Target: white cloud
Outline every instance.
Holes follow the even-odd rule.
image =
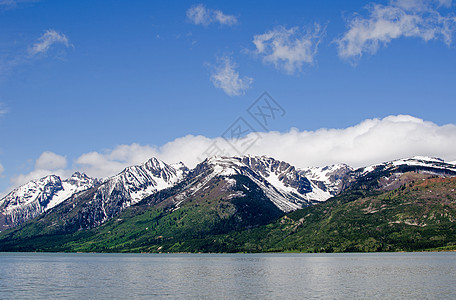
[[[188,19],[194,24],[199,25],[207,26],[212,23],[216,23],[217,22],[222,25],[231,26],[237,23],[238,21],[236,17],[232,15],[227,15],[222,12],[223,11],[211,9],[206,8],[204,4],[199,4],[191,7],[187,10],[186,14]]]
[[[207,26],[208,25],[212,22],[212,18],[209,11],[206,8],[203,4],[199,4],[191,7],[187,10],[186,14],[188,19],[192,22],[197,25],[203,25]]]
[[[67,161],[66,157],[56,154],[52,152],[47,151],[43,152],[35,162],[34,168],[30,173],[16,175],[11,177],[10,180],[11,185],[10,190],[26,183],[34,179],[38,179],[48,175],[57,175],[65,178],[70,176],[72,172],[71,170],[67,169]]]
[[[114,175],[123,169],[128,166],[140,164],[157,155],[156,148],[151,146],[144,146],[134,143],[130,145],[119,145],[114,149],[105,153],[92,152],[81,155],[76,161],[79,169],[94,177],[104,177]]]
[[[426,41],[437,39],[441,39],[446,45],[451,45],[453,33],[456,29],[456,17],[453,15],[443,16],[437,11],[438,7],[451,5],[451,1],[401,0],[391,1],[390,5],[372,4],[366,6],[370,15],[366,18],[356,14],[349,22],[348,29],[343,36],[335,41],[338,47],[338,53],[341,58],[354,61],[358,59],[365,53],[375,54],[378,50],[380,46],[385,46],[395,39],[403,37],[411,37],[420,38]]]
[[[261,133],[261,137],[249,150],[246,154],[265,155],[289,162],[297,167],[320,166],[343,162],[355,167],[365,166],[386,161],[418,155],[437,156],[449,161],[456,161],[456,124],[440,125],[407,115],[387,116],[382,119],[367,119],[351,127],[336,129],[321,129],[313,131],[301,131],[296,128],[284,133],[276,132]],[[126,145],[120,145],[113,149],[103,152],[92,152],[81,155],[75,162],[76,169],[85,172],[90,176],[99,177],[113,176],[127,166],[143,163],[151,157],[156,157],[168,163],[183,162],[189,167],[194,167],[204,158],[208,148],[215,144],[230,155],[238,155],[224,139],[189,135],[174,140],[160,147],[136,144]],[[34,169],[31,173],[16,176],[11,179],[12,186],[16,187],[30,180],[51,174],[56,174],[65,178],[71,175],[72,171],[63,168],[65,164],[51,166],[63,169],[51,170]],[[251,137],[246,136],[244,142]]]
[[[39,54],[46,53],[53,45],[57,44],[61,44],[65,46],[67,48],[71,46],[68,39],[65,34],[59,33],[52,29],[45,31],[45,33],[37,40],[39,41],[29,48],[29,54],[32,56]]]
[[[386,161],[418,155],[424,155],[441,157],[447,160],[456,160],[456,124],[440,125],[407,115],[387,116],[382,119],[368,119],[350,127],[338,129],[321,129],[314,131],[301,131],[294,129],[284,133],[276,132],[261,133],[261,138],[249,149],[248,154],[259,155],[268,155],[288,162],[298,167],[319,166],[343,162],[355,167],[359,167]],[[189,135],[174,140],[160,147],[134,144],[130,145],[121,145],[105,153],[94,152],[82,155],[77,161],[81,170],[92,176],[104,177],[112,175],[120,171],[126,166],[143,162],[152,157],[156,157],[168,163],[183,161],[188,167],[194,167],[200,160],[205,158],[205,153],[214,143],[230,155],[238,155],[224,139]],[[252,137],[246,136],[245,141]]]
[[[67,165],[67,161],[66,157],[56,154],[52,152],[47,151],[42,153],[35,163],[35,169],[37,170],[41,169],[50,170],[64,169]]]
[[[456,125],[439,126],[431,122],[427,122],[411,116],[400,115],[398,116],[390,116],[383,119],[369,119],[351,127],[340,129],[322,129],[315,131],[304,131],[292,130],[287,133],[271,132],[265,135],[251,151],[255,154],[261,154],[262,150],[267,154],[289,162],[298,166],[318,166],[342,162],[357,167],[368,165],[389,160],[417,155],[423,155],[438,156],[452,160],[456,158],[455,148],[456,144]]]
[[[112,159],[108,153],[108,155],[95,152],[92,152],[81,155],[76,161],[76,164],[78,164],[81,170],[94,177],[104,177],[113,175],[119,172],[127,165],[131,165],[129,161],[127,160],[120,161]]]
[[[235,70],[237,66],[229,57],[225,56],[217,60],[218,64],[215,68],[211,76],[211,80],[215,87],[223,89],[226,94],[230,96],[238,96],[244,94],[246,90],[250,87],[253,82],[253,78],[245,76],[241,78],[240,77],[239,73]]]
[[[283,69],[286,73],[291,74],[302,69],[303,64],[313,64],[315,59],[319,44],[325,32],[325,29],[316,23],[312,29],[304,30],[297,27],[293,27],[289,29],[281,26],[262,34],[254,36],[253,42],[256,48],[255,53],[263,57],[263,63],[272,63],[278,69]]]
[[[218,10],[214,10],[215,20],[221,24],[231,26],[237,23],[237,19],[235,16],[231,15],[226,15],[222,12]]]
[[[130,145],[120,145],[115,148],[102,153],[98,152],[92,152],[81,155],[76,161],[77,169],[87,173],[88,175],[96,177],[104,177],[111,176],[123,170],[125,167],[143,163],[152,157],[156,157],[168,163],[184,162],[188,166],[193,167],[200,162],[200,159],[204,159],[204,152],[214,141],[223,142],[224,140],[220,138],[213,139],[202,136],[187,135],[176,139],[160,147],[145,145],[141,145],[134,143]]]
[[[432,10],[434,6],[435,7],[439,8],[440,7],[447,7],[445,8],[451,7],[452,1],[453,0],[393,0],[389,2],[391,5],[403,8],[403,9],[411,11],[421,11]]]
[[[4,169],[3,165],[0,163],[0,178],[2,176]]]
[[[211,144],[215,140],[202,136],[187,135],[187,136],[176,139],[160,147],[145,145],[140,145],[136,143],[129,145],[120,145],[104,152],[90,152],[82,155],[76,159],[76,163],[77,169],[86,173],[91,176],[101,178],[114,175],[121,171],[126,167],[143,163],[152,157],[156,157],[168,163],[185,162],[186,165],[194,167],[200,161],[198,157],[205,158],[202,154]],[[218,140],[223,141],[220,137]]]
[[[60,169],[56,170],[50,170],[38,169],[30,172],[26,174],[21,174],[13,176],[10,180],[11,186],[8,190],[9,191],[13,190],[13,189],[22,185],[32,180],[41,178],[50,175],[56,175],[61,176],[62,179],[69,177],[71,175],[71,171],[67,170]]]

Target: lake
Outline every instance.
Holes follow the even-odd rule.
[[[0,299],[47,299],[51,298],[82,299],[173,299],[177,298],[188,299],[335,299],[456,299],[456,253],[389,253],[337,254],[81,254],[49,253],[0,253]]]

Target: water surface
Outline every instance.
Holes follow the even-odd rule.
[[[342,299],[456,299],[456,253],[384,253],[362,254],[102,254],[0,253],[0,299],[21,299],[25,298],[42,299],[56,298],[79,299],[173,299],[177,298],[188,299]]]

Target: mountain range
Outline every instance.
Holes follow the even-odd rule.
[[[289,212],[320,201],[324,201],[336,194],[342,189],[344,176],[353,169],[343,164],[320,168],[313,168],[305,170],[299,170],[287,163],[270,158],[264,157],[242,156],[244,157],[218,157],[210,158],[198,165],[192,172],[182,163],[168,164],[155,158],[149,160],[143,164],[128,167],[118,174],[101,180],[89,177],[83,173],[76,172],[70,178],[63,180],[58,175],[50,175],[30,182],[15,189],[0,200],[1,230],[16,226],[36,217],[61,203],[73,198],[85,201],[90,204],[91,222],[86,227],[97,226],[126,208],[159,191],[171,187],[188,176],[201,178],[195,186],[188,189],[187,193],[196,189],[214,176],[227,176],[237,174],[247,176],[256,182],[278,208],[285,212]]]
[[[197,250],[232,251],[234,244],[240,251],[258,251],[260,244],[269,249],[275,248],[261,240],[253,247],[241,246],[233,241],[208,249],[194,246],[210,237],[256,231],[279,222],[287,223],[291,216],[336,203],[340,197],[358,201],[362,198],[376,196],[397,190],[418,180],[429,180],[435,177],[444,178],[456,176],[456,165],[437,158],[417,157],[392,161],[356,169],[344,164],[301,169],[270,157],[245,155],[234,157],[210,157],[191,170],[182,163],[169,164],[153,158],[141,165],[128,167],[118,174],[104,179],[96,179],[77,172],[67,179],[52,175],[33,181],[15,189],[0,200],[0,224],[2,232],[0,236],[0,250],[97,251],[158,251],[167,245],[167,251],[193,251]],[[189,246],[182,247],[184,241],[192,241]],[[59,236],[57,244],[48,242]],[[361,192],[355,200],[349,196]],[[347,250],[332,245],[330,249]],[[240,240],[251,240],[242,234]],[[310,250],[296,246],[292,249]]]

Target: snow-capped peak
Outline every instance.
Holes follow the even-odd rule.
[[[424,161],[431,162],[436,162],[441,163],[446,162],[443,159],[435,157],[423,156],[414,156],[408,160]]]
[[[62,189],[62,185],[60,177],[55,175],[50,175],[37,179],[33,180],[15,189],[9,193],[2,199],[0,201],[0,208],[3,210],[10,211],[15,209],[23,205],[29,204],[35,201],[38,201],[42,204],[47,205],[46,201],[51,197],[58,191]]]
[[[322,167],[312,167],[300,170],[300,173],[308,178],[313,184],[317,185],[320,189],[329,194],[327,197],[322,199],[323,202],[332,196],[337,195],[343,188],[350,179],[349,175],[353,170],[353,168],[344,163],[340,163]]]
[[[44,211],[46,211],[56,206],[65,200],[78,193],[86,190],[95,186],[99,183],[98,179],[89,177],[85,173],[75,172],[69,178],[62,181],[62,189],[57,192],[52,198],[49,202]]]
[[[171,186],[183,178],[188,171],[188,169],[181,163],[174,165],[178,167],[177,169],[154,157],[140,165],[130,166],[126,168],[121,172],[114,176],[105,179],[103,184],[99,189],[100,196],[104,201],[108,201],[113,193],[122,194],[125,199],[123,199],[125,207],[136,203],[155,192],[167,188]],[[96,194],[94,197],[98,197]]]
[[[208,165],[212,166],[214,174],[218,175],[227,176],[238,174],[240,174],[240,168],[245,167],[245,165],[241,163],[238,159],[234,157],[229,157],[215,156],[207,159],[206,161]]]
[[[340,164],[335,164],[327,166],[321,167],[311,167],[304,169],[302,169],[303,174],[307,177],[312,180],[316,180],[320,181],[325,182],[331,179],[331,175],[332,176],[339,171],[343,170],[344,171],[353,171],[353,168],[343,163],[338,163]]]
[[[359,169],[361,172],[361,174],[366,174],[378,168],[388,169],[403,166],[411,166],[416,167],[429,168],[449,171],[456,172],[456,165],[450,162],[446,162],[440,158],[424,156],[415,156],[410,158],[400,159],[373,165]]]
[[[316,201],[324,201],[331,197],[330,191],[324,191],[318,187],[318,185],[311,182],[293,166],[288,163],[264,156],[243,155],[245,156],[225,157],[211,157],[206,160],[207,165],[211,166],[212,172],[206,179],[207,180],[216,175],[222,176],[241,175],[247,176],[261,188],[267,196],[277,207],[286,212],[301,208],[310,204]]]
[[[75,172],[70,178],[63,180],[57,175],[49,175],[29,182],[15,189],[0,200],[0,214],[4,215],[5,219],[3,226],[0,230],[20,224],[54,207],[73,195],[79,192],[89,189],[98,183],[97,179],[90,178],[84,173]]]

